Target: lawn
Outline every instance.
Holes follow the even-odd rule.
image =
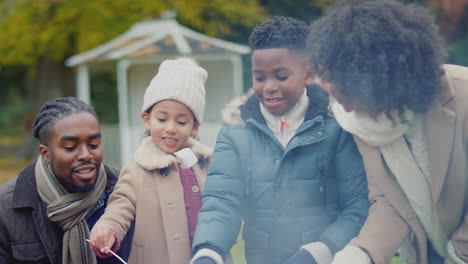
[[[18,173],[31,161],[24,160],[20,160],[13,158],[9,156],[0,156],[0,184],[2,184],[8,180],[18,175]]]

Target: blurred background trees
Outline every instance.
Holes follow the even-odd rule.
[[[462,65],[468,66],[468,0],[427,0],[429,5],[435,12],[441,32],[444,36],[448,44],[449,52],[449,62]]]
[[[72,70],[64,65],[64,61],[67,57],[95,47],[120,34],[126,30],[134,23],[141,20],[158,18],[160,13],[167,10],[173,10],[177,12],[179,22],[189,27],[209,35],[241,40],[253,25],[264,18],[264,11],[256,1],[246,0],[232,0],[228,1],[218,0],[202,1],[180,0],[168,1],[118,0],[4,0],[0,2],[0,53],[2,57],[0,61],[0,83],[3,94],[1,101],[2,108],[19,103],[19,98],[23,102],[27,101],[29,109],[22,108],[10,110],[18,112],[28,110],[35,112],[46,101],[57,96],[69,96],[74,94],[74,78]],[[9,126],[8,117],[3,117],[1,126]]]
[[[57,97],[75,95],[74,70],[65,66],[63,61],[68,57],[95,47],[111,39],[125,31],[134,23],[146,19],[157,19],[162,12],[171,10],[176,12],[178,21],[186,26],[209,35],[237,41],[243,40],[252,27],[266,17],[264,9],[257,1],[247,0],[210,0],[206,1],[174,0],[149,1],[144,0],[0,0],[0,58],[0,86],[2,93],[0,100],[0,135],[12,137],[28,132],[35,113],[44,102]],[[96,83],[97,89],[92,89],[101,100],[94,102],[103,121],[115,122],[117,108],[112,106],[117,101],[108,99],[106,92],[116,89],[105,89],[107,83],[112,83],[113,76],[100,75]],[[19,155],[28,155],[28,151],[18,151]],[[112,108],[114,112],[99,111]]]
[[[74,74],[73,69],[65,67],[64,60],[68,57],[95,47],[126,31],[133,23],[146,19],[158,19],[161,12],[171,10],[176,12],[179,23],[208,35],[245,44],[252,27],[269,17],[276,15],[293,16],[308,23],[321,15],[334,0],[331,0],[160,0],[0,0],[0,83],[0,147],[27,133],[35,112],[45,101],[60,96],[74,95]],[[416,2],[429,6],[436,16],[450,52],[449,62],[468,66],[468,0],[400,0],[407,2]],[[115,81],[112,75],[98,76],[92,91],[98,100],[93,102],[103,121],[116,122],[116,113],[109,112],[116,102],[105,98],[114,96],[105,89],[106,85]],[[245,58],[247,70],[251,60]],[[20,155],[29,155],[23,151]]]

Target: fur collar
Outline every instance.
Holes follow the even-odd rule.
[[[152,170],[165,168],[176,162],[176,158],[174,155],[166,153],[159,149],[153,142],[150,136],[144,138],[136,151],[134,156],[136,163],[147,170]],[[189,138],[187,142],[187,147],[191,148],[199,160],[199,163],[207,159],[211,158],[212,154],[212,150],[208,147],[200,143],[193,138]]]
[[[222,111],[222,117],[223,123],[230,125],[245,125],[245,121],[252,118],[261,123],[266,123],[265,119],[262,114],[260,108],[259,101],[251,88],[245,95],[239,96],[230,101],[224,108]],[[304,121],[311,119],[319,115],[327,115],[328,109],[328,95],[317,85],[314,84],[306,88],[309,99],[309,105],[305,115]]]

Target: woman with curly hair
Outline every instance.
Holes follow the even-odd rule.
[[[400,3],[394,0],[348,0],[336,3],[326,15],[312,24],[309,36],[308,49],[314,69],[323,87],[330,95],[330,107],[339,124],[347,131],[353,134],[364,160],[370,191],[369,198],[372,203],[368,218],[358,236],[334,257],[333,264],[350,263],[389,263],[398,250],[401,259],[410,264],[468,263],[468,152],[468,68],[443,64],[446,57],[445,47],[431,15],[422,7]]]

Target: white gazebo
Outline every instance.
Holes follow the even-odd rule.
[[[75,55],[66,60],[66,65],[70,67],[77,67],[76,80],[76,96],[89,104],[90,100],[90,73],[96,65],[104,65],[116,69],[119,112],[119,126],[113,129],[103,129],[104,136],[103,140],[106,162],[118,166],[130,162],[143,134],[143,127],[140,114],[144,91],[152,78],[156,73],[160,63],[166,59],[184,55],[194,57],[208,73],[208,79],[206,85],[207,102],[204,120],[199,132],[200,140],[207,145],[214,146],[216,135],[221,125],[220,116],[220,110],[232,97],[241,94],[243,90],[243,70],[241,55],[250,53],[250,49],[246,46],[225,41],[204,35],[181,25],[173,18],[145,21],[134,24],[130,29],[114,39],[93,49],[83,53]]]

